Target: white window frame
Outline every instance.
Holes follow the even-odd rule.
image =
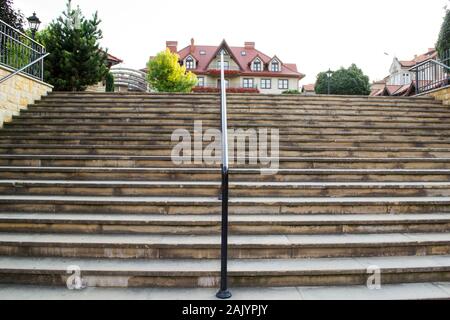
[[[271,61],[270,68],[271,68],[270,71],[273,72],[281,72],[281,64],[279,60],[275,59]],[[274,68],[275,64],[276,65],[278,66],[276,70]]]
[[[260,85],[261,89],[272,89],[272,79],[266,78],[262,78],[261,81]],[[267,85],[268,83],[268,87]]]
[[[289,79],[278,79],[278,89],[283,90],[288,90],[289,88]],[[286,83],[286,87],[285,85]]]
[[[254,87],[255,81],[254,83],[254,78],[243,78],[243,88],[254,88]]]
[[[258,58],[257,58],[253,61],[252,66],[252,71],[259,72],[263,71],[263,65],[262,61]],[[259,65],[259,69],[256,69],[257,62],[259,62],[258,65]]]
[[[191,69],[195,69],[195,64],[196,66],[195,60],[192,56],[188,56],[187,58],[186,56],[185,63],[184,62],[186,69],[193,70]],[[192,66],[191,64],[192,62]]]
[[[198,82],[197,86],[200,87],[205,87],[205,77],[198,77]]]

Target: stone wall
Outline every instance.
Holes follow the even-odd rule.
[[[51,92],[53,87],[50,85],[27,76],[23,75],[17,75],[0,84],[0,128],[2,127],[4,122],[10,122],[13,115],[18,115],[21,109],[26,109],[28,105],[33,103],[49,92]],[[0,79],[12,73],[12,70],[3,66],[0,66]]]
[[[434,97],[435,99],[443,101],[444,104],[446,105],[450,105],[450,86],[447,86],[447,87],[433,91],[434,92],[429,93],[429,95]]]
[[[88,86],[86,90],[84,91],[88,92],[91,92],[102,93],[106,92],[106,85],[105,81],[102,81],[94,85]]]

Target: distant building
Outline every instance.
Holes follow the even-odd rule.
[[[313,95],[317,94],[315,92],[315,84],[306,84],[308,85],[303,85],[302,92],[303,93],[306,95]]]
[[[415,55],[413,59],[409,60],[400,60],[396,57],[394,58],[389,71],[389,75],[382,80],[373,83],[371,87],[371,96],[409,96],[415,94],[415,80],[416,76],[415,73],[409,70],[416,65],[433,59],[437,59],[437,50],[434,48],[430,48],[426,53],[419,55]],[[426,80],[432,80],[431,78]]]
[[[223,49],[224,53],[224,64],[227,88],[231,91],[244,92],[258,92],[268,94],[278,94],[288,90],[299,90],[299,81],[306,76],[298,71],[296,64],[290,63],[286,63],[276,56],[271,57],[256,49],[254,42],[245,42],[244,47],[230,47],[225,40],[220,45],[216,46],[197,45],[193,38],[190,45],[178,51],[178,42],[174,41],[166,41],[166,47],[179,55],[181,65],[183,65],[190,71],[197,75],[198,79],[198,84],[194,91],[201,92],[210,92],[217,91],[220,86],[220,54]]]

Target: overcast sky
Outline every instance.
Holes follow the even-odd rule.
[[[373,81],[386,76],[394,55],[404,60],[410,59],[417,53],[422,53],[435,45],[444,13],[443,8],[450,0],[309,0],[229,0],[225,1],[209,0],[164,0],[154,1],[132,0],[72,0],[73,4],[80,5],[83,13],[89,17],[97,10],[102,21],[101,27],[104,34],[102,46],[108,48],[110,53],[124,60],[124,67],[141,68],[145,66],[149,56],[164,49],[166,40],[177,40],[180,47],[187,46],[193,36],[197,44],[218,45],[224,37],[231,46],[241,46],[246,41],[255,41],[257,49],[271,56],[276,54],[282,61],[297,64],[299,71],[308,75],[300,84],[313,83],[318,72],[356,63]],[[66,0],[14,0],[14,5],[28,16],[35,10],[45,26],[65,9]],[[385,52],[393,56],[385,56]]]

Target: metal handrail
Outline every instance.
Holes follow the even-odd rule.
[[[4,78],[0,79],[0,84],[4,82],[18,74],[22,72],[26,69],[30,67],[38,62],[42,60],[50,54],[51,53],[47,53],[45,54],[27,65],[6,76]]]
[[[224,54],[222,50],[221,55],[221,120],[222,142],[222,163],[221,167],[222,179],[221,195],[222,203],[222,221],[221,244],[221,280],[220,289],[216,296],[220,299],[227,299],[231,298],[231,294],[228,288],[228,276],[227,272],[228,266],[228,211],[229,189],[229,173],[228,138],[227,111],[227,103],[226,90],[224,62]]]
[[[12,75],[14,75],[20,72],[43,81],[43,57],[46,56],[46,51],[44,46],[14,27],[1,20],[0,21],[0,64],[11,68],[15,70],[20,69]],[[40,62],[40,66],[34,66],[39,62]],[[21,65],[27,65],[24,67]]]
[[[420,94],[449,85],[450,81],[450,49],[442,55],[444,56],[438,60],[434,59],[430,59],[422,62],[416,65],[409,69],[409,71],[415,73],[415,87],[416,95]]]
[[[439,61],[434,59],[430,59],[418,64],[408,70],[411,71],[415,71],[415,69],[420,68],[422,66],[427,64],[431,62],[444,68],[450,70],[450,66],[448,66],[445,64]]]

